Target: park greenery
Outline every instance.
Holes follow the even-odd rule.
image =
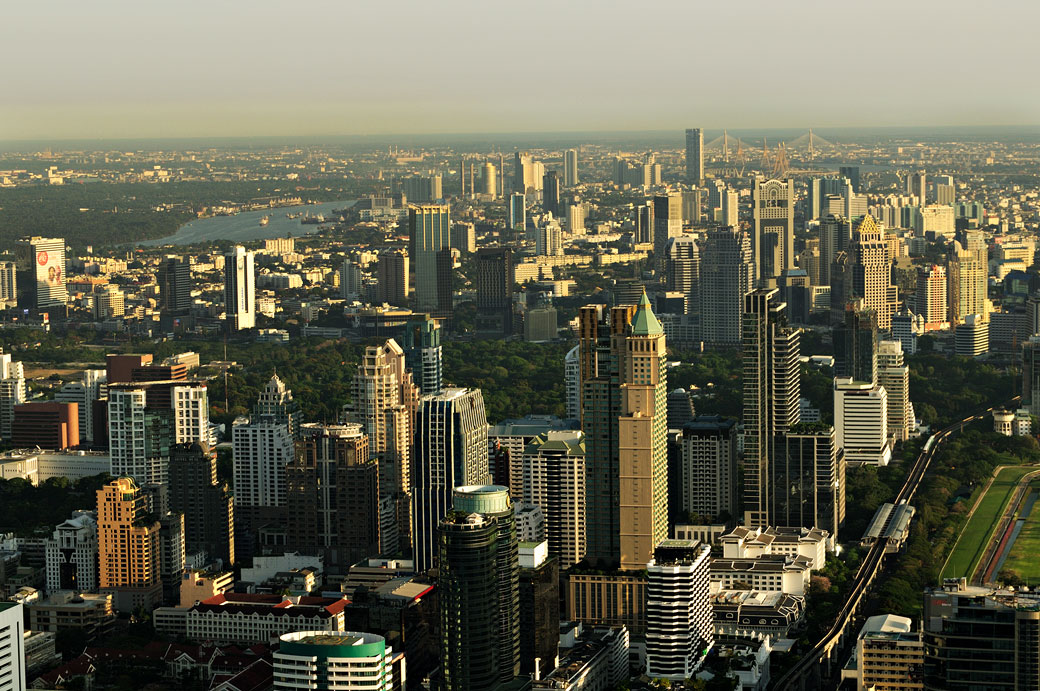
[[[36,486],[21,478],[0,479],[0,529],[0,533],[14,533],[20,536],[50,537],[54,527],[68,519],[75,510],[94,510],[97,504],[95,492],[111,479],[106,473],[73,481],[63,477],[50,478]]]

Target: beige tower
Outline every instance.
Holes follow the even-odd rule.
[[[123,611],[131,611],[142,606],[150,610],[162,598],[162,583],[160,577],[160,523],[155,517],[151,518],[147,498],[131,478],[123,476],[114,480],[97,491],[97,517],[99,564],[99,583],[101,591],[112,593],[116,609]]]
[[[854,296],[863,298],[865,307],[874,311],[877,317],[879,331],[888,331],[891,327],[891,317],[895,310],[897,297],[896,290],[891,283],[891,263],[888,252],[888,244],[884,237],[883,230],[871,216],[867,215],[862,218],[854,233],[850,250],[853,278],[852,292]]]

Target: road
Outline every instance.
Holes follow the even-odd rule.
[[[821,674],[821,668],[830,663],[833,670],[844,661],[835,659],[839,655],[842,641],[849,635],[855,635],[859,632],[847,630],[855,624],[855,616],[862,599],[878,574],[883,570],[887,539],[881,538],[872,545],[858,570],[847,600],[836,618],[835,622],[820,641],[771,686],[778,691],[821,688],[830,681],[826,678],[832,674]],[[991,406],[950,425],[934,433],[917,458],[893,503],[911,502],[939,446],[952,434],[960,430],[966,425],[989,415],[996,406]],[[1004,403],[1008,406],[1021,398],[1016,397]]]

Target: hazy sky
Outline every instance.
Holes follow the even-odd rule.
[[[1036,45],[1040,6],[1035,0],[858,0],[807,1],[721,0],[648,1],[528,0],[519,2],[450,0],[252,0],[112,0],[7,1],[0,22],[0,42],[6,59],[0,73],[0,139],[367,134],[659,129],[887,125],[1040,125],[1040,81]]]

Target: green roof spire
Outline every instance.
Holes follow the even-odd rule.
[[[659,321],[653,313],[649,299],[644,288],[631,324],[631,332],[633,335],[646,336],[654,336],[663,334],[663,329]]]

